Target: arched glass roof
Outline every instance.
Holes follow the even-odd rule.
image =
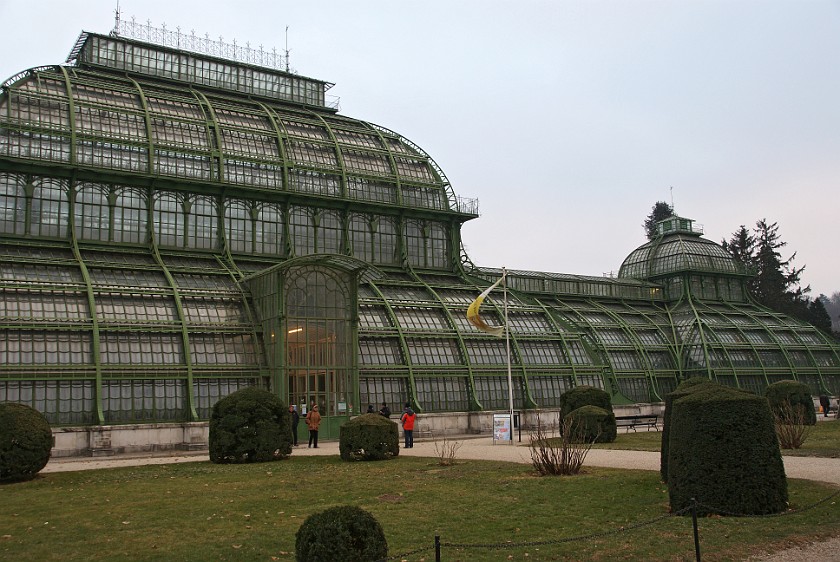
[[[751,305],[731,303],[694,302],[677,305],[671,312],[680,344],[681,361],[686,375],[712,376],[722,383],[761,393],[767,384],[792,378],[805,382],[813,389],[836,386],[837,378],[833,375],[840,366],[840,348],[814,327],[790,317]]]
[[[0,154],[18,159],[57,163],[84,169],[233,186],[264,191],[291,193],[437,212],[456,213],[477,217],[477,201],[454,196],[447,179],[429,156],[415,144],[388,129],[336,114],[333,110],[303,101],[297,104],[254,93],[248,97],[217,87],[198,88],[190,84],[159,80],[166,59],[151,59],[135,73],[145,69],[148,75],[111,72],[101,61],[95,65],[87,63],[81,58],[78,67],[39,67],[6,81],[0,94],[0,111],[4,116],[4,127],[25,142],[0,143]],[[91,35],[85,46],[96,40],[123,43],[122,39]],[[234,65],[226,79],[237,81]],[[226,83],[222,76],[212,83]]]

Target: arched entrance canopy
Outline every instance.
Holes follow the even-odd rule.
[[[251,288],[253,282],[263,277],[274,274],[281,274],[290,268],[316,265],[336,269],[357,277],[359,282],[366,282],[384,277],[386,275],[380,269],[368,263],[353,257],[337,254],[312,254],[290,259],[246,277],[243,281]]]
[[[273,392],[296,407],[303,416],[314,404],[318,405],[325,422],[321,429],[325,437],[333,436],[341,422],[351,415],[359,413],[357,350],[358,316],[357,291],[359,283],[383,276],[379,270],[360,260],[347,256],[332,254],[318,254],[292,259],[248,277],[245,281],[254,299],[255,311],[262,325],[264,343],[269,360]]]

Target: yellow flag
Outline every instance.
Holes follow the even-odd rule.
[[[468,321],[480,330],[498,337],[504,335],[504,326],[494,327],[487,324],[482,320],[479,314],[479,309],[483,301],[493,289],[497,287],[499,283],[503,281],[504,277],[502,277],[478,296],[469,306],[466,315]]]

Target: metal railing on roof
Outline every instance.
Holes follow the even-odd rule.
[[[288,56],[278,53],[276,48],[266,49],[261,45],[257,48],[252,48],[248,41],[242,47],[234,38],[232,43],[225,42],[223,36],[219,36],[218,40],[211,39],[208,32],[203,36],[197,35],[193,29],[189,34],[181,33],[181,28],[176,26],[175,30],[167,30],[165,22],[160,28],[152,26],[149,19],[145,24],[136,22],[134,16],[129,20],[119,20],[111,34],[156,44],[212,56],[283,71],[290,72]]]
[[[460,213],[469,214],[477,216],[479,215],[479,200],[476,198],[469,198],[456,196],[454,202],[456,211]]]
[[[325,94],[324,106],[335,110],[340,112],[340,97],[335,95]]]

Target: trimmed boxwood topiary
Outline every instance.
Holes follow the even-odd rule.
[[[673,400],[677,399],[697,390],[710,386],[719,386],[718,384],[705,377],[696,376],[688,379],[680,383],[673,392],[665,395],[665,405],[663,415],[663,428],[661,437],[660,460],[660,473],[662,481],[667,483],[668,479],[668,459],[670,428],[670,420]]]
[[[764,390],[764,395],[768,400],[772,412],[781,418],[786,417],[783,413],[783,402],[788,401],[791,409],[802,415],[802,421],[807,425],[815,425],[817,422],[816,412],[810,388],[809,386],[801,382],[793,380],[783,380],[771,384]],[[790,424],[794,421],[790,419]]]
[[[382,527],[372,514],[358,507],[352,506],[337,506],[309,516],[297,531],[295,543],[296,562],[321,562],[327,560],[339,560],[343,562],[368,562],[387,558],[388,546]]]
[[[583,406],[590,405],[599,407],[609,412],[613,411],[609,393],[601,389],[585,385],[581,385],[573,388],[562,394],[560,398],[560,416],[562,420],[571,412]]]
[[[399,455],[399,436],[397,424],[377,413],[365,414],[352,419],[340,427],[340,457],[346,461],[362,461],[385,460],[393,458]]]
[[[288,457],[291,453],[291,419],[286,405],[276,396],[270,392],[257,387],[248,387],[237,391],[221,399],[213,406],[209,427],[209,448],[210,460],[215,463],[243,463],[272,461]]]
[[[587,443],[596,442],[602,443],[615,441],[617,434],[617,430],[615,418],[613,413],[597,406],[589,405],[585,405],[569,413],[565,419],[571,419],[570,431],[573,438],[581,438],[583,442]]]
[[[35,409],[23,404],[7,402],[0,404],[0,482],[12,482],[33,479],[46,465],[50,458],[53,441],[50,425],[44,416]]]
[[[713,387],[704,387],[673,401],[668,468],[668,486],[671,508],[675,512],[690,506],[694,497],[699,503],[697,512],[705,515],[713,513],[757,515],[783,512],[786,508],[788,497],[786,476],[771,414],[766,398],[720,385]]]

